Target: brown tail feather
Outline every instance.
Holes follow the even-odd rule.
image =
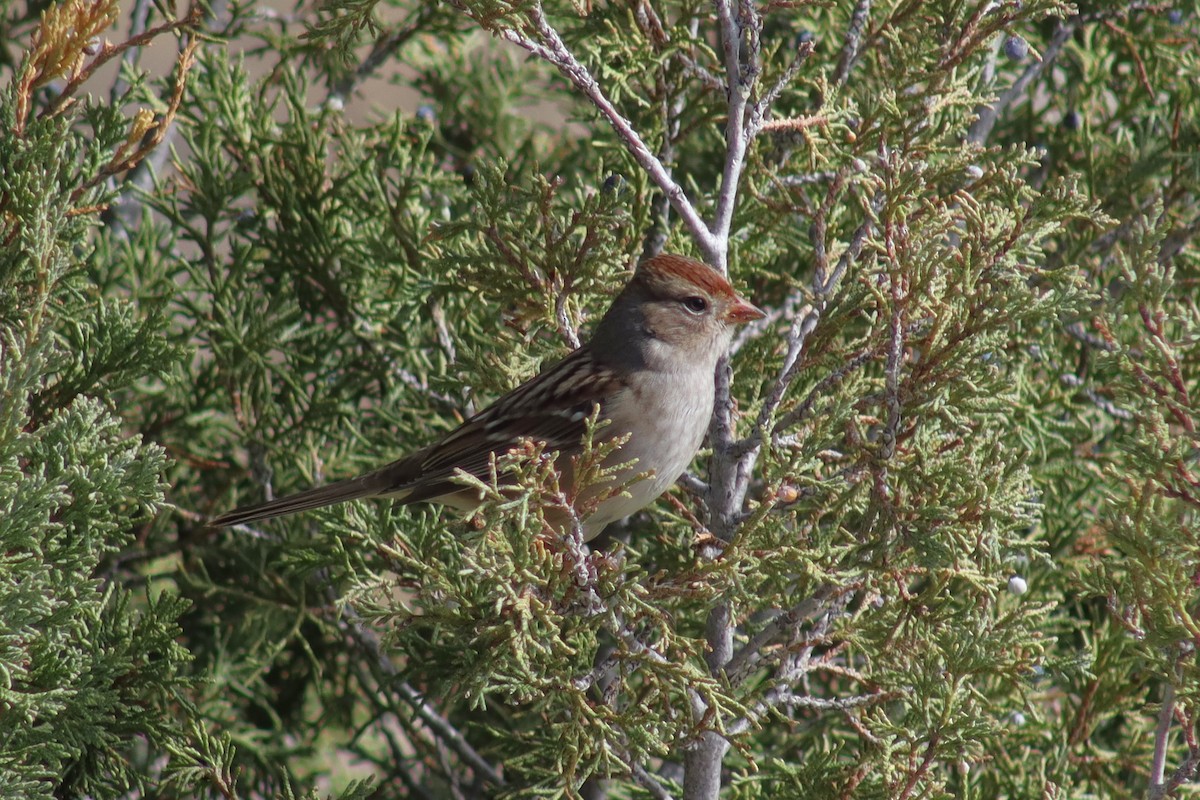
[[[356,499],[379,496],[390,493],[396,487],[381,470],[360,476],[313,488],[267,502],[241,507],[217,516],[208,523],[213,527],[227,527],[341,503]]]

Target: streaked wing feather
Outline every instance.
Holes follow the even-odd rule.
[[[575,351],[549,370],[515,389],[466,422],[458,429],[420,454],[420,477],[410,485],[412,492],[405,499],[411,501],[433,498],[458,488],[449,482],[457,468],[481,478],[488,474],[492,453],[502,454],[515,447],[522,438],[546,442],[546,449],[569,453],[578,450],[589,417],[597,403],[603,416],[607,399],[624,386],[624,381],[609,368],[596,362],[588,348],[584,347]]]

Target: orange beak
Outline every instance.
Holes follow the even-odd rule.
[[[725,317],[725,321],[730,324],[744,324],[767,316],[763,311],[741,297],[737,297],[732,305],[726,310]]]

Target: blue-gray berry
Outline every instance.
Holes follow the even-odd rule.
[[[1029,50],[1029,45],[1021,36],[1015,35],[1009,35],[1004,41],[1003,46],[1003,50],[1008,59],[1015,61],[1022,61],[1027,57]]]

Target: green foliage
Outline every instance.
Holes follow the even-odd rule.
[[[271,19],[236,3],[199,23],[200,15],[145,22],[182,51],[177,71],[160,81],[127,64],[112,94],[84,91],[95,48],[74,33],[104,24],[113,7],[69,1],[45,18],[4,5],[9,44],[0,54],[0,696],[0,794],[6,796],[409,797],[693,796],[680,767],[712,731],[728,739],[722,797],[1127,797],[1181,795],[1197,773],[1197,445],[1200,321],[1197,302],[1196,10],[1051,2],[755,4],[762,32],[740,36],[751,103],[782,83],[746,158],[726,248],[732,281],[774,316],[735,344],[731,442],[714,437],[683,488],[587,545],[548,521],[571,506],[540,443],[498,459],[481,508],[462,521],[436,508],[357,503],[229,531],[204,527],[210,514],[383,464],[428,442],[567,352],[587,331],[645,250],[706,251],[570,69],[556,70],[550,26],[706,221],[720,216],[731,95],[719,18],[711,2],[538,3],[334,2]],[[704,490],[734,463],[752,478],[732,509]],[[375,94],[383,83],[413,91],[419,110]],[[726,660],[712,664],[725,610],[733,639]],[[588,447],[579,467],[598,466],[607,446]],[[531,58],[512,39],[544,47]]]
[[[195,680],[189,673],[190,654],[176,641],[188,602],[174,593],[161,593],[146,580],[134,581],[121,562],[138,548],[135,533],[166,508],[165,451],[129,429],[115,407],[119,393],[131,390],[135,381],[160,377],[181,361],[185,349],[170,340],[162,304],[95,256],[96,214],[87,210],[112,199],[112,193],[86,188],[117,155],[128,132],[112,115],[91,112],[40,115],[17,134],[19,91],[5,91],[2,115],[9,122],[0,141],[0,356],[0,660],[0,790],[6,797],[117,796],[155,783],[155,755],[186,743],[185,724]],[[97,287],[96,274],[105,275],[106,285]]]

